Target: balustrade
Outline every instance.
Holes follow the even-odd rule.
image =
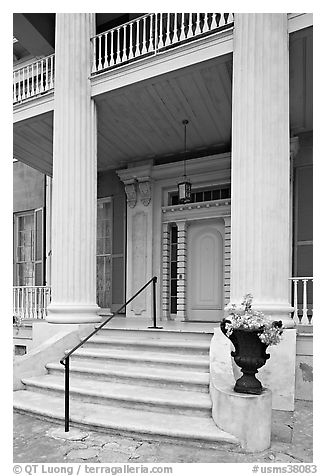
[[[293,305],[294,309],[293,316],[294,321],[298,324],[308,325],[312,325],[313,311],[313,277],[293,277],[289,279],[292,281],[292,287],[293,291],[292,295]]]
[[[30,319],[45,319],[47,312],[47,307],[51,299],[51,288],[47,286],[13,286],[13,316],[21,320]]]
[[[43,93],[53,89],[54,85],[54,55],[51,55],[40,60],[23,67],[13,72],[13,104]]]
[[[91,39],[93,51],[93,57],[92,74],[100,72],[110,67],[122,64],[139,57],[143,57],[150,54],[156,54],[164,49],[168,48],[185,41],[190,40],[201,35],[210,33],[233,26],[233,13],[151,13],[131,21],[95,36]]]

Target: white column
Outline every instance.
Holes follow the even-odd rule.
[[[231,302],[239,303],[244,294],[251,292],[254,297],[254,307],[291,325],[293,321],[289,318],[290,306],[288,279],[290,275],[289,264],[289,234],[290,228],[289,213],[290,209],[289,196],[290,177],[289,144],[289,58],[286,14],[257,14],[235,14],[233,69],[232,175],[231,242]]]
[[[177,286],[177,317],[185,321],[186,317],[186,282],[187,274],[186,276],[187,268],[187,225],[188,225],[186,221],[181,221],[176,223],[178,230],[177,262],[177,273],[178,277]]]
[[[91,53],[90,37],[95,33],[95,14],[84,13],[80,14],[65,13],[56,15],[54,124],[53,181],[52,233],[52,302],[48,309],[48,321],[52,323],[82,323],[99,321],[96,299],[96,205],[97,185],[96,116],[95,104],[91,97],[90,81]]]

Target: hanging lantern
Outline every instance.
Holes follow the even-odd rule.
[[[181,180],[178,184],[178,200],[179,204],[189,203],[191,200],[191,184],[186,174],[186,158],[184,158],[184,172],[183,176]],[[184,126],[184,151],[186,154],[186,137],[188,120],[183,120],[182,123]]]

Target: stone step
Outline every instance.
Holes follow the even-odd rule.
[[[176,353],[126,350],[114,349],[105,349],[101,348],[97,349],[82,347],[74,352],[71,358],[74,361],[83,359],[84,360],[94,359],[94,361],[103,361],[113,363],[113,362],[120,366],[120,363],[140,366],[145,367],[170,367],[182,369],[189,371],[200,371],[209,372],[209,355],[195,355],[197,356],[174,354]]]
[[[108,363],[101,365],[95,365],[93,360],[82,360],[70,363],[70,369],[71,375],[82,378],[88,379],[97,378],[102,381],[133,383],[137,385],[141,384],[146,386],[150,386],[168,388],[176,388],[182,390],[187,390],[201,392],[208,392],[209,374],[208,372],[185,371],[172,368],[151,368],[134,365],[132,366],[124,364],[117,365]],[[54,375],[63,374],[65,368],[59,363],[52,363],[45,365],[49,372]]]
[[[72,400],[81,400],[82,402],[95,403],[112,406],[153,411],[161,413],[176,413],[196,415],[211,415],[211,401],[209,393],[205,393],[153,387],[147,387],[139,385],[132,385],[124,383],[109,382],[81,379],[71,375],[70,378],[70,396]],[[25,378],[21,380],[26,386],[28,390],[59,395],[64,393],[64,379],[63,375],[47,375]]]
[[[97,335],[103,335],[117,338],[130,339],[138,339],[166,340],[171,341],[175,340],[184,342],[186,341],[205,342],[210,343],[213,335],[213,332],[195,331],[167,330],[168,329],[145,329],[123,328],[110,327],[110,323],[99,330]]]
[[[86,348],[97,348],[101,347],[106,348],[113,348],[117,349],[146,351],[169,352],[180,354],[203,355],[207,355],[209,352],[210,342],[190,341],[186,341],[182,339],[167,340],[165,339],[149,339],[137,337],[114,337],[110,335],[102,335],[94,335],[84,346]]]
[[[74,401],[70,409],[70,421],[72,426],[84,427],[88,429],[129,436],[152,440],[156,439],[178,443],[186,443],[194,446],[198,444],[216,448],[222,445],[233,449],[240,444],[235,437],[223,431],[216,426],[211,417],[176,414],[165,414],[163,419],[161,413],[112,407],[85,402],[81,405]],[[13,399],[15,411],[34,415],[40,418],[58,422],[64,420],[64,402],[62,396],[46,395],[25,390],[15,391]]]

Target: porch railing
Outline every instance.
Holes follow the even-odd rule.
[[[54,88],[54,59],[55,55],[53,54],[21,68],[13,72],[13,102],[14,104],[24,100],[46,92]]]
[[[308,325],[312,325],[313,313],[313,277],[291,277],[290,279],[292,283],[292,304],[294,308],[293,317],[294,321],[298,324]]]
[[[44,319],[47,314],[47,308],[51,298],[51,288],[48,286],[13,286],[13,315],[22,320],[29,319]]]
[[[93,53],[92,75],[110,67],[122,64],[134,59],[148,55],[152,55],[186,41],[211,33],[231,27],[233,24],[233,13],[150,13],[95,36],[91,39],[92,43]]]

